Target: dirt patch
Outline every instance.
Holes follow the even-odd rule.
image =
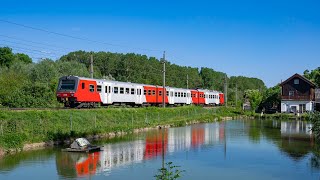
[[[52,147],[53,146],[53,142],[41,142],[39,143],[25,144],[23,148],[22,149],[23,151],[27,151],[32,150],[40,149],[48,147]]]
[[[0,157],[5,155],[5,151],[1,148],[0,149]]]

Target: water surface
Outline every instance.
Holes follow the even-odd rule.
[[[110,140],[95,142],[104,146],[103,151],[89,154],[61,152],[61,148],[25,152],[4,157],[0,161],[0,179],[71,179],[154,179],[163,162],[171,162],[175,165],[180,166],[179,170],[186,170],[182,174],[182,179],[300,179],[320,179],[320,155],[319,148],[315,143],[310,132],[310,123],[298,121],[246,120],[234,120],[223,122],[201,124],[164,130],[157,130]]]

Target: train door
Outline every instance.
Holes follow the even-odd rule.
[[[113,84],[111,83],[107,83],[105,87],[105,92],[104,90],[106,98],[106,103],[104,104],[112,104],[113,102],[112,98],[112,94]]]
[[[185,104],[189,104],[187,105],[191,104],[192,100],[191,102],[191,91],[187,90],[186,92],[187,94],[187,98],[186,96],[187,100],[187,103]]]
[[[96,84],[97,82],[96,90],[95,90],[98,94],[99,92],[100,99],[102,104],[104,104],[106,101],[106,97],[104,92],[104,88],[105,82],[101,81],[97,81]]]
[[[174,89],[170,88],[169,93],[170,91],[169,96],[170,96],[169,100],[169,104],[175,104],[175,93]]]
[[[144,102],[143,97],[143,92],[144,94],[143,87],[144,86],[136,86],[136,99],[135,103],[138,104],[142,104]]]

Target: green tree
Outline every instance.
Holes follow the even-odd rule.
[[[20,53],[16,53],[15,55],[15,59],[22,62],[27,63],[27,64],[32,63],[32,60],[28,55]]]
[[[0,47],[0,66],[4,66],[9,67],[14,59],[14,54],[12,53],[12,49],[8,47]]]
[[[310,71],[309,70],[305,70],[304,72],[304,76],[308,79],[313,82],[319,87],[320,87],[320,67],[319,67],[315,69]]]
[[[251,108],[254,112],[258,107],[262,101],[263,96],[261,92],[258,90],[246,90],[245,93],[245,99],[246,97],[249,101],[251,106]]]
[[[263,95],[263,98],[261,103],[259,107],[260,110],[265,109],[269,109],[274,108],[272,109],[277,109],[277,111],[280,111],[281,95],[281,88],[279,84],[275,86],[267,89]]]

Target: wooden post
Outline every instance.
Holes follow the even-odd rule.
[[[134,121],[133,112],[132,114],[132,128],[133,126],[133,119]]]
[[[72,114],[70,112],[70,128],[72,132]]]
[[[146,112],[145,119],[145,123],[147,123],[147,114]]]
[[[1,134],[3,137],[3,122],[1,122]]]

